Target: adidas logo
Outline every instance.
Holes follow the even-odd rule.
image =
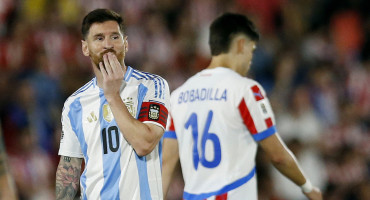
[[[94,121],[97,121],[97,118],[94,112],[93,111],[91,112],[89,117],[87,117],[87,119],[90,123]]]

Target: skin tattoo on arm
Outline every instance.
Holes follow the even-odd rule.
[[[78,190],[79,184],[79,180],[81,168],[82,159],[80,158],[74,158],[63,156],[62,156],[59,164],[57,169],[56,178],[56,198],[57,200],[66,199],[73,199],[75,196]]]

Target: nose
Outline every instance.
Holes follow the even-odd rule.
[[[113,47],[113,43],[109,40],[111,39],[107,38],[105,39],[103,45],[104,43],[104,48],[107,49],[112,49]]]

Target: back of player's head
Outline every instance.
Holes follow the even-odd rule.
[[[210,32],[209,43],[211,51],[212,56],[218,55],[222,53],[227,53],[229,50],[230,44],[234,36],[241,33],[253,41],[259,41],[259,35],[255,28],[254,24],[245,16],[240,14],[225,13],[213,21],[210,27]]]
[[[85,40],[89,32],[89,30],[92,24],[97,23],[102,23],[108,21],[116,21],[118,24],[120,28],[121,33],[123,34],[124,32],[124,26],[122,17],[117,13],[111,10],[107,9],[95,9],[86,15],[83,20],[82,25],[81,31],[83,39]]]

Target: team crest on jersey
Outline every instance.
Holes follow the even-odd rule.
[[[113,118],[113,114],[108,104],[104,104],[103,107],[103,117],[105,121],[110,122],[112,121],[114,117]]]
[[[133,98],[129,97],[127,99],[123,99],[124,102],[130,114],[135,118],[136,116],[136,111],[135,113]]]
[[[148,118],[152,120],[158,120],[159,118],[160,106],[155,104],[150,104],[149,109],[149,111]]]

